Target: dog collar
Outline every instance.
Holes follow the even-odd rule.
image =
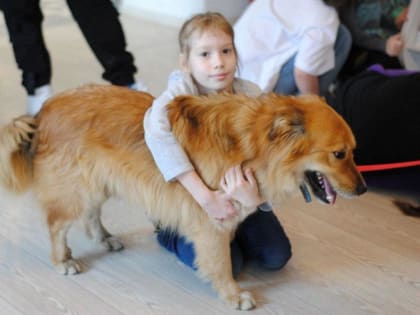
[[[256,207],[258,208],[256,209],[262,210],[260,211],[268,212],[272,211],[272,207],[270,203],[266,202],[264,202]]]

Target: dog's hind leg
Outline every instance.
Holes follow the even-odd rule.
[[[46,208],[48,209],[47,222],[49,227],[51,246],[51,258],[54,265],[57,271],[62,274],[67,275],[75,274],[81,272],[82,269],[80,264],[72,258],[71,250],[68,246],[67,241],[67,234],[73,222],[73,218],[63,215],[63,212]]]
[[[241,291],[236,281],[233,279],[230,250],[230,240],[229,233],[219,231],[214,227],[207,226],[202,228],[200,233],[192,237],[196,254],[196,264],[201,275],[206,278],[210,279],[214,288],[220,297],[236,309],[243,310],[248,310],[254,308],[256,304],[254,299],[251,293],[246,291]]]
[[[101,205],[91,208],[90,211],[84,211],[88,214],[84,220],[86,231],[88,236],[94,240],[95,242],[99,243],[103,246],[110,251],[118,251],[124,248],[123,244],[114,236],[109,232],[106,229],[103,225],[101,219]]]

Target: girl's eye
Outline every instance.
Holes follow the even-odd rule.
[[[207,52],[204,52],[200,53],[200,56],[203,57],[208,57],[209,55],[209,53]]]
[[[233,51],[232,50],[231,48],[227,48],[222,50],[223,54],[229,54]]]

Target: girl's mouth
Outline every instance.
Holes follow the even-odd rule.
[[[227,78],[228,74],[226,73],[219,73],[221,74],[216,74],[212,76],[214,79],[219,80],[223,80]]]

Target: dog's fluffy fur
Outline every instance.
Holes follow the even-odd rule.
[[[250,293],[241,291],[232,276],[229,244],[232,232],[241,221],[255,209],[247,209],[237,203],[240,215],[222,223],[212,221],[178,182],[165,182],[157,169],[144,141],[143,118],[153,99],[150,95],[119,87],[90,85],[62,93],[49,100],[34,120],[27,116],[16,119],[0,131],[0,182],[17,192],[32,188],[45,212],[50,234],[53,263],[61,273],[70,274],[80,272],[80,265],[72,257],[66,239],[67,231],[77,218],[85,222],[89,235],[112,251],[122,249],[122,244],[107,232],[100,220],[101,205],[111,196],[117,196],[133,202],[145,211],[150,219],[179,232],[193,242],[196,252],[196,264],[201,275],[210,279],[215,289],[224,300],[240,309],[250,309],[256,304]],[[262,196],[276,206],[288,193],[295,193],[305,180],[305,172],[317,170],[319,178],[325,178],[330,186],[340,194],[349,197],[361,194],[366,190],[365,184],[353,161],[354,138],[347,124],[320,98],[314,96],[300,97],[287,97],[272,94],[253,99],[242,95],[220,95],[208,97],[181,96],[175,99],[167,108],[174,135],[185,149],[199,174],[211,189],[217,189],[221,177],[227,169],[239,163],[254,170]],[[30,139],[34,127],[35,132]]]

